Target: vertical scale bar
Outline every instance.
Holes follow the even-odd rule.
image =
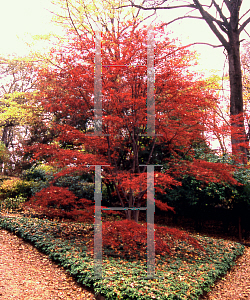
[[[153,278],[155,274],[155,250],[154,231],[154,214],[155,210],[154,195],[154,165],[148,165],[147,168],[147,278]]]
[[[101,32],[96,30],[95,54],[95,67],[94,88],[94,125],[95,135],[101,135],[102,131],[102,103],[101,99],[102,95],[102,88],[101,75],[102,71],[101,58]]]
[[[154,83],[155,79],[154,64],[154,33],[152,25],[150,25],[147,32],[147,136],[154,136],[155,134],[155,110],[154,91]]]
[[[94,236],[94,275],[97,279],[102,277],[102,231],[101,210],[101,202],[102,198],[101,183],[101,166],[96,164],[95,169],[95,190],[94,194],[95,206],[95,215]]]

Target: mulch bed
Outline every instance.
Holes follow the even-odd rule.
[[[44,254],[39,251],[29,243],[5,230],[1,229],[0,234],[0,299],[3,300],[11,299],[20,300],[39,300],[76,299],[80,300],[81,299],[92,300],[96,299],[92,290],[77,283],[64,269],[53,262]]]

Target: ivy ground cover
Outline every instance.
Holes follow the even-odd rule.
[[[9,230],[27,240],[65,268],[76,278],[78,282],[88,286],[93,287],[96,294],[99,292],[107,299],[142,299],[198,299],[205,291],[209,291],[211,286],[215,280],[226,273],[228,269],[232,267],[237,256],[242,255],[245,247],[235,242],[198,235],[191,235],[198,240],[205,250],[205,252],[197,249],[183,241],[175,241],[171,248],[172,255],[156,256],[156,263],[155,267],[156,278],[152,279],[147,279],[147,264],[146,259],[134,259],[127,260],[123,258],[109,256],[109,249],[103,249],[103,254],[102,279],[96,279],[94,276],[94,258],[87,251],[89,245],[94,237],[94,226],[90,224],[51,221],[46,219],[15,217],[0,217],[0,227]]]

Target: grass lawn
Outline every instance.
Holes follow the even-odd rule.
[[[108,255],[109,249],[103,249],[103,254],[102,279],[94,279],[94,260],[93,256],[87,252],[89,242],[94,236],[94,228],[93,224],[84,224],[80,223],[52,221],[45,219],[18,217],[10,216],[0,218],[0,227],[10,230],[24,239],[29,241],[59,264],[63,266],[76,278],[78,282],[90,287],[94,288],[95,293],[99,292],[107,299],[139,299],[158,299],[162,300],[167,299],[198,299],[205,291],[209,291],[209,287],[215,282],[215,280],[226,273],[228,269],[232,267],[237,256],[242,255],[245,247],[233,241],[218,239],[196,234],[189,234],[196,238],[205,250],[205,252],[196,249],[184,241],[176,240],[171,247],[171,251],[172,255],[156,256],[156,263],[155,267],[156,279],[146,279],[147,271],[146,252],[145,259],[122,259],[118,257],[112,257]]]

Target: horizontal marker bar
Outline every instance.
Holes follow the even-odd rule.
[[[102,210],[147,210],[147,208],[145,207],[136,208],[130,207],[120,208],[122,207],[112,207],[108,208],[102,208]]]

